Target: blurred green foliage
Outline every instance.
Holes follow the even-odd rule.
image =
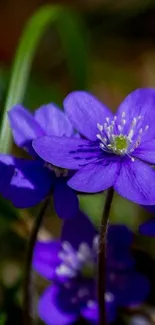
[[[83,39],[83,29],[81,29],[80,23],[75,14],[60,6],[45,6],[38,10],[28,22],[26,26],[18,46],[12,69],[12,72],[5,104],[0,133],[0,150],[3,152],[8,152],[11,147],[11,133],[8,125],[7,112],[14,104],[23,102],[33,59],[39,42],[44,33],[52,22],[58,29],[67,58],[68,65],[75,87],[79,88],[80,85],[85,88],[87,86],[86,81],[87,76],[86,69],[87,63],[86,52],[86,43]]]

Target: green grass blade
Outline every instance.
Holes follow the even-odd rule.
[[[76,17],[75,13],[69,11],[65,8],[58,6],[53,6],[47,5],[38,10],[31,18],[28,22],[24,30],[19,43],[13,64],[12,73],[5,105],[0,134],[0,152],[9,152],[11,145],[11,132],[8,123],[7,112],[14,104],[23,102],[24,97],[30,72],[33,59],[39,42],[45,32],[50,24],[54,23],[58,29],[62,42],[64,48],[69,69],[74,82],[75,88],[86,88],[86,66],[87,62],[85,46],[85,42],[83,38],[83,30],[79,21]]]

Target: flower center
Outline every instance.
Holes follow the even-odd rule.
[[[97,255],[96,248],[96,238],[95,236],[93,244],[93,248],[89,247],[87,243],[81,243],[77,251],[75,251],[71,244],[68,242],[63,242],[62,245],[62,249],[59,254],[60,262],[59,266],[56,269],[56,273],[59,277],[74,278],[78,276],[81,276],[85,278],[94,278],[96,266],[96,259]]]
[[[67,177],[68,175],[68,170],[63,168],[57,167],[49,163],[45,162],[45,167],[49,169],[49,170],[54,172],[56,177]]]
[[[128,142],[126,137],[123,135],[117,135],[119,136],[114,136],[113,141],[111,144],[111,146],[112,150],[119,154],[121,152],[125,152],[128,146]]]
[[[97,124],[98,133],[96,135],[99,140],[100,144],[100,148],[104,151],[108,153],[114,153],[114,154],[123,156],[125,154],[131,157],[130,154],[140,145],[142,138],[149,128],[147,124],[143,129],[142,126],[142,121],[143,117],[142,116],[138,116],[133,118],[130,125],[125,122],[127,122],[125,118],[125,112],[122,112],[121,119],[120,117],[118,122],[118,118],[116,115],[112,120],[108,117],[106,117],[106,122],[102,125],[98,123]],[[130,159],[134,160],[134,158]]]

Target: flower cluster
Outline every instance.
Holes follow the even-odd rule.
[[[98,318],[97,297],[96,293],[95,278],[98,247],[98,233],[86,215],[79,211],[78,218],[67,220],[64,225],[62,231],[61,239],[47,242],[37,242],[34,252],[33,259],[33,267],[39,274],[52,281],[52,283],[44,292],[39,301],[38,312],[41,318],[46,324],[51,325],[55,324],[60,325],[65,325],[70,324],[82,317],[86,319],[93,324],[97,324]],[[133,239],[133,234],[125,226],[119,225],[110,225],[108,233],[107,258],[106,263],[107,267],[106,276],[106,291],[105,296],[107,316],[108,323],[113,322],[116,317],[118,308],[137,305],[143,302],[146,298],[149,292],[149,283],[147,279],[135,270],[135,262],[131,254],[130,250]]]
[[[9,112],[9,120],[16,145],[25,150],[30,158],[21,158],[10,155],[0,154],[0,172],[1,178],[0,193],[18,208],[26,208],[36,205],[49,196],[53,195],[54,208],[59,217],[65,219],[60,239],[47,242],[37,242],[33,255],[33,267],[41,275],[52,281],[52,285],[48,287],[41,297],[39,303],[39,316],[49,325],[53,325],[53,318],[56,325],[68,325],[82,317],[91,323],[96,324],[99,318],[96,288],[96,270],[98,250],[98,233],[88,218],[79,209],[77,193],[92,193],[101,192],[112,187],[120,195],[136,203],[150,207],[154,210],[155,200],[155,171],[151,165],[155,164],[155,130],[153,117],[155,110],[155,89],[138,89],[127,96],[118,109],[115,115],[103,104],[87,92],[78,91],[70,94],[64,100],[64,112],[52,103],[41,107],[32,114],[20,105],[15,105]],[[135,262],[130,251],[133,235],[125,226],[117,225],[108,228],[108,237],[106,261],[106,282],[105,303],[108,323],[114,322],[119,308],[139,304],[145,300],[149,291],[149,284],[147,279],[135,270]],[[155,232],[151,222],[140,226],[140,232],[154,236]]]

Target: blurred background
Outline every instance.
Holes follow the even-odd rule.
[[[56,0],[56,4],[60,4],[73,11],[79,21],[82,44],[76,37],[76,30],[72,30],[72,34],[75,35],[75,46],[82,47],[80,51],[81,57],[73,57],[72,52],[73,43],[68,45],[71,49],[69,59],[67,57],[67,51],[63,51],[62,40],[55,25],[51,24],[40,42],[33,62],[30,76],[24,99],[24,105],[32,111],[40,105],[54,101],[61,107],[64,96],[74,89],[86,88],[93,92],[100,99],[114,111],[125,96],[135,88],[144,87],[155,87],[155,0],[88,0],[60,1]],[[0,325],[17,325],[22,323],[21,309],[22,295],[22,289],[21,284],[25,249],[27,241],[34,219],[39,207],[27,210],[16,210],[7,202],[0,198]],[[33,0],[22,1],[18,0],[0,0],[0,7],[0,116],[2,116],[11,74],[12,63],[24,28],[31,16],[42,6],[46,4],[54,5],[53,1]],[[154,280],[155,268],[154,262],[155,256],[155,240],[137,236],[138,224],[152,216],[142,208],[115,195],[111,215],[111,222],[127,224],[135,233],[135,241],[134,246],[136,250],[138,267],[149,276],[153,288],[155,288]],[[80,197],[81,208],[90,215],[97,228],[104,202],[103,195],[96,195],[92,197],[88,196]],[[39,236],[45,240],[54,236],[59,236],[61,226],[60,222],[55,215],[51,204]],[[151,297],[149,298],[150,310],[155,319],[155,290],[152,289]],[[45,284],[44,281],[36,276],[35,284],[39,295]],[[23,156],[23,152],[13,145],[12,152],[19,156]],[[70,26],[64,25],[64,43],[67,39],[67,30]],[[82,62],[77,75],[76,66],[77,60]]]

